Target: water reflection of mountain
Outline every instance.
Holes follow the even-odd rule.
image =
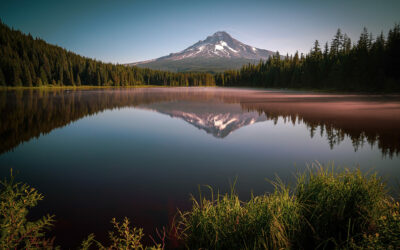
[[[341,142],[347,136],[351,139],[356,150],[365,143],[377,146],[384,155],[398,155],[400,151],[400,98],[396,96],[387,97],[377,96],[323,95],[282,92],[272,92],[248,90],[210,88],[158,88],[155,89],[78,90],[76,91],[58,90],[53,91],[45,90],[0,91],[0,137],[1,141],[0,153],[10,150],[23,142],[47,133],[56,128],[64,126],[85,116],[92,115],[105,110],[124,107],[137,107],[143,109],[150,109],[165,114],[182,119],[216,137],[223,138],[238,128],[257,122],[267,120],[277,121],[281,117],[287,122],[307,124],[311,137],[317,132],[326,137],[331,147]]]
[[[166,114],[172,117],[182,119],[196,127],[203,130],[217,138],[224,138],[234,131],[244,126],[250,125],[254,123],[267,120],[266,116],[255,111],[245,112],[242,109],[240,105],[233,103],[227,103],[211,101],[175,101],[173,102],[163,102],[144,105],[140,105],[139,108],[150,109],[163,114]]]

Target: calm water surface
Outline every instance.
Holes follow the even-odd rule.
[[[238,176],[237,190],[243,199],[248,198],[251,191],[258,195],[273,190],[264,178],[273,179],[276,174],[289,183],[293,178],[293,173],[305,169],[306,163],[334,161],[338,165],[345,165],[350,168],[375,169],[392,184],[400,177],[400,96],[372,96],[320,94],[301,92],[211,88],[152,88],[143,89],[27,91],[0,91],[0,174],[2,178],[7,177],[11,167],[18,173],[18,180],[29,183],[45,195],[45,199],[32,213],[33,217],[48,213],[56,215],[57,223],[54,231],[58,244],[69,247],[78,246],[82,239],[92,232],[102,240],[110,228],[109,220],[113,217],[121,218],[127,216],[138,226],[144,227],[147,234],[153,234],[155,227],[166,225],[172,220],[177,208],[184,209],[190,207],[190,194],[198,194],[198,184],[208,184],[223,192],[229,190],[229,181]]]

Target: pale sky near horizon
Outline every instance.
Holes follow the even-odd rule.
[[[371,1],[367,0],[325,0],[321,1],[313,0],[296,1],[292,0],[273,1],[263,0],[231,1],[223,0],[219,1],[161,0],[87,0],[53,1],[1,0],[0,5],[0,18],[6,24],[14,28],[41,38],[52,44],[56,44],[78,54],[107,62],[126,63],[151,59],[166,55],[172,52],[178,52],[220,30],[226,31],[241,42],[260,48],[292,54],[296,51],[307,53],[317,38],[321,44],[331,40],[337,29],[340,28],[351,37],[353,42],[357,40],[364,26],[375,35],[383,31],[386,35],[388,30],[400,21],[400,1],[396,0]]]

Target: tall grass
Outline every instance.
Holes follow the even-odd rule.
[[[276,189],[273,193],[256,196],[252,196],[250,200],[242,203],[233,188],[230,194],[212,194],[210,199],[201,197],[197,200],[193,198],[193,205],[191,210],[186,212],[179,212],[179,218],[177,224],[178,234],[186,248],[243,249],[348,249],[362,248],[366,246],[377,246],[393,247],[400,246],[400,228],[399,205],[388,195],[383,180],[375,174],[363,174],[360,170],[336,169],[332,165],[324,166],[316,162],[303,173],[296,175],[296,181],[293,188],[288,188],[280,179],[273,183]],[[380,233],[384,232],[385,236],[379,237]]]
[[[333,165],[324,167],[317,163],[310,169],[306,172],[297,176],[297,183],[295,191],[296,198],[302,206],[301,215],[306,222],[301,229],[298,241],[303,248],[330,247],[344,247],[349,243],[349,239],[356,240],[360,238],[362,234],[375,226],[377,221],[383,213],[386,208],[385,203],[389,197],[385,188],[385,184],[381,178],[377,177],[376,173],[368,175],[363,173],[358,169],[354,170],[344,169],[340,171],[335,171]]]
[[[277,249],[290,247],[290,240],[296,227],[300,224],[299,217],[299,204],[290,193],[288,188],[284,186],[281,182],[275,182],[276,189],[273,194],[254,197],[253,195],[248,202],[241,202],[233,187],[230,194],[221,195],[217,194],[215,200],[211,189],[212,199],[207,199],[202,196],[199,200],[193,199],[193,206],[191,211],[185,212],[180,212],[180,220],[177,226],[185,243],[186,247],[191,248],[207,248],[230,249],[247,248],[251,249],[258,248],[270,248]],[[282,226],[284,225],[291,225],[292,227]]]

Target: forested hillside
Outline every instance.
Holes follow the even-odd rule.
[[[339,29],[330,44],[326,43],[322,49],[317,39],[308,54],[299,54],[283,57],[278,53],[266,61],[261,61],[257,64],[249,64],[238,70],[228,70],[223,73],[213,74],[196,72],[178,73],[105,63],[81,56],[54,45],[49,44],[42,40],[11,29],[4,24],[0,22],[0,86],[40,86],[44,85],[65,86],[77,86],[84,85],[107,86],[156,85],[179,86],[205,86],[209,85],[230,86],[246,86],[276,88],[297,88],[375,92],[400,92],[400,26],[396,25],[389,31],[386,37],[382,33],[376,37],[364,30],[356,43],[352,43],[349,37]]]
[[[283,60],[278,54],[266,61],[261,61],[258,65],[251,64],[244,66],[239,70],[232,70],[216,75],[216,81],[218,85],[227,86],[247,86],[281,88],[304,88],[351,91],[384,92],[400,91],[400,25],[395,25],[388,33],[386,39],[382,32],[377,38],[368,33],[365,27],[358,41],[353,44],[348,36],[339,29],[330,44],[326,43],[322,49],[317,39],[308,55],[296,54],[292,56],[286,56]]]
[[[86,58],[66,50],[60,47],[49,44],[38,38],[34,39],[31,35],[26,35],[19,31],[11,29],[0,21],[0,86],[30,86],[55,85],[60,86],[64,85],[69,86],[91,85],[100,86],[123,86],[148,84],[153,85],[186,86],[191,86],[214,85],[214,79],[213,75],[205,73],[175,73],[164,71],[152,70],[100,62],[92,59]]]

